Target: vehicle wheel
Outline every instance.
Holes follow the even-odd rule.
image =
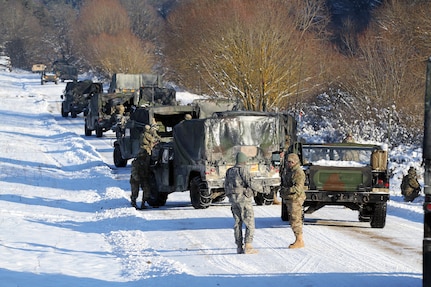
[[[212,200],[213,203],[223,202],[225,200],[226,196],[227,195],[223,194],[219,196]]]
[[[260,206],[263,205],[271,205],[273,204],[274,196],[274,191],[271,191],[271,192],[267,194],[259,193],[254,197],[255,203]]]
[[[77,114],[75,110],[72,110],[71,112],[71,116],[72,118],[76,118],[77,116]]]
[[[211,195],[211,194],[206,185],[203,181],[202,181],[200,176],[195,176],[197,177],[192,178],[190,182],[190,195],[192,206],[196,209],[204,209],[209,207],[212,202]]]
[[[88,129],[87,125],[87,121],[85,118],[85,136],[91,136],[92,134],[92,130],[90,129]]]
[[[281,217],[282,221],[289,221],[290,219],[290,218],[287,206],[284,202],[284,200],[282,200],[281,209]]]
[[[61,112],[62,117],[68,117],[68,112],[66,112],[65,113],[64,108],[62,103]]]
[[[358,220],[361,222],[369,222],[371,221],[371,217],[370,216],[366,216],[359,214],[358,216]]]
[[[150,173],[149,183],[150,187],[150,198],[148,201],[149,205],[156,208],[165,205],[168,197],[168,193],[160,192],[158,192],[157,185],[155,177],[153,173]]]
[[[384,203],[379,203],[375,204],[373,212],[373,214],[371,217],[371,219],[370,224],[372,228],[382,228],[385,226],[387,209],[387,204],[386,202]]]
[[[127,164],[127,160],[122,158],[121,150],[119,146],[117,144],[114,148],[113,154],[113,158],[115,166],[118,167],[125,167]]]
[[[95,124],[96,130],[95,128],[96,136],[97,137],[102,137],[103,135],[103,131],[102,127],[100,127],[97,123]]]

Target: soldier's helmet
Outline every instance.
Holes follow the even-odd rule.
[[[150,130],[151,126],[149,125],[145,125],[145,130],[148,131]]]
[[[239,164],[244,164],[246,163],[248,159],[246,155],[242,152],[238,152],[236,156],[236,163]]]
[[[416,169],[414,167],[410,167],[408,171],[408,174],[414,176],[416,176]]]

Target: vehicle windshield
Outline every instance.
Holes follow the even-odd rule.
[[[336,165],[341,166],[365,166],[370,165],[370,159],[373,151],[376,150],[376,147],[350,146],[321,146],[323,145],[310,146],[304,145],[302,148],[303,163],[304,165],[308,164],[328,166],[332,166]]]

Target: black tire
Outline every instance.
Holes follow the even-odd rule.
[[[149,205],[155,208],[157,208],[161,206],[165,206],[168,197],[168,193],[160,192],[158,192],[156,180],[154,174],[155,173],[150,173],[149,181],[150,191],[150,198],[148,201]]]
[[[227,195],[223,194],[219,196],[212,200],[212,203],[216,203],[223,202],[225,200],[226,196]]]
[[[287,206],[284,202],[284,200],[282,200],[281,209],[281,217],[282,221],[289,221],[290,219],[290,218]]]
[[[386,202],[384,203],[379,203],[375,204],[373,212],[373,214],[371,217],[371,219],[370,224],[372,228],[384,228],[386,221],[387,208],[387,204]]]
[[[92,130],[90,129],[88,129],[87,125],[87,121],[85,118],[85,125],[84,123],[85,132],[85,136],[91,136],[92,134]]]
[[[96,137],[102,137],[103,135],[103,130],[101,126],[96,123],[95,126]]]
[[[114,148],[113,155],[113,160],[116,167],[125,167],[127,164],[127,159],[123,159],[122,156],[120,147],[117,144]]]
[[[200,176],[195,176],[197,177],[192,178],[190,182],[190,194],[191,202],[192,206],[196,209],[203,209],[208,208],[211,204],[212,202],[211,195],[205,183],[202,181]]]
[[[68,117],[68,112],[65,112],[64,110],[64,106],[62,103],[61,109],[61,113],[62,117]]]
[[[271,193],[267,193],[269,194],[258,193],[254,198],[256,205],[260,206],[265,205],[272,205],[274,200],[274,191],[269,192]]]

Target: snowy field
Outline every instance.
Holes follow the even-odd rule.
[[[84,121],[81,113],[76,119],[60,117],[61,94],[66,83],[40,85],[39,75],[18,70],[18,72],[0,72],[0,179],[1,183],[0,196],[0,255],[0,275],[2,287],[117,286],[127,287],[132,286],[290,286],[325,287],[422,286],[423,195],[410,204],[402,201],[399,188],[402,176],[412,164],[421,173],[421,149],[403,146],[390,149],[391,191],[386,228],[373,230],[368,223],[359,222],[357,212],[338,207],[326,207],[310,215],[306,215],[304,229],[305,249],[291,250],[286,247],[294,240],[290,226],[280,219],[280,206],[255,206],[256,230],[254,245],[260,252],[256,255],[237,255],[233,237],[233,218],[227,201],[204,210],[196,210],[191,206],[188,193],[172,193],[165,207],[138,211],[129,204],[130,188],[129,184],[130,166],[117,169],[112,162],[113,133],[107,132],[102,138],[84,137]],[[190,102],[190,94],[178,93],[180,98]]]

